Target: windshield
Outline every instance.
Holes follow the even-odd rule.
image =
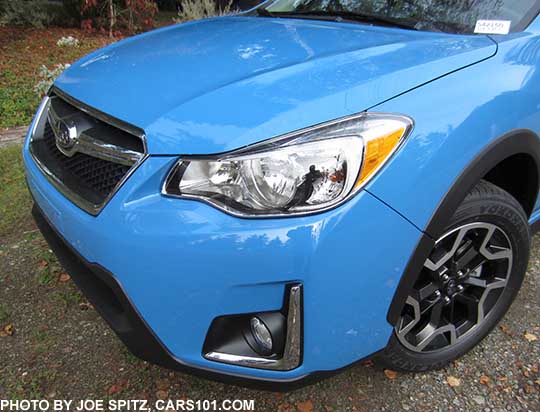
[[[373,24],[395,25],[418,30],[439,31],[460,33],[506,34],[510,31],[514,32],[524,30],[537,14],[540,9],[540,1],[536,0],[277,0],[265,8],[271,15],[299,15],[299,17],[312,18],[336,17],[340,19],[362,21]]]

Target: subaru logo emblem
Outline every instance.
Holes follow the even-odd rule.
[[[55,136],[56,144],[59,150],[63,153],[67,155],[73,154],[70,152],[77,143],[77,128],[73,122],[68,123],[62,120],[58,120],[56,124],[55,132]]]

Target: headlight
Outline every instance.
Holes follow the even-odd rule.
[[[394,115],[364,113],[295,132],[230,152],[210,157],[192,156],[183,157],[173,169],[166,180],[163,189],[164,194],[202,200],[234,215],[248,217],[302,215],[329,209],[343,203],[357,192],[367,182],[392,154],[409,133],[413,124],[410,118]]]

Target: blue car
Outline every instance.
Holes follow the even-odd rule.
[[[236,383],[287,388],[313,381],[369,357],[394,370],[424,371],[444,366],[476,346],[500,321],[518,293],[527,269],[531,233],[540,221],[539,195],[540,155],[540,0],[359,1],[275,0],[243,13],[171,26],[120,41],[87,56],[70,67],[56,81],[38,110],[27,136],[23,156],[37,224],[64,268],[132,353],[152,363]]]

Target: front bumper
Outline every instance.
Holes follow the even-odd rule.
[[[130,310],[138,325],[136,333],[121,334],[109,319],[110,324],[136,354],[160,365],[186,367],[236,378],[280,382],[295,382],[315,373],[340,369],[385,347],[393,328],[386,320],[388,309],[402,273],[421,235],[414,226],[367,192],[363,192],[341,207],[322,214],[300,218],[245,220],[227,215],[203,203],[163,197],[158,193],[164,178],[177,157],[149,157],[133,174],[99,215],[94,217],[79,209],[59,193],[39,171],[26,146],[23,154],[29,188],[45,220],[80,263],[111,287]],[[302,283],[304,292],[303,323],[303,361],[300,367],[284,372],[243,367],[210,361],[203,357],[202,348],[210,325],[215,318],[224,315],[278,310],[282,305],[285,286],[292,283]],[[144,341],[156,341],[151,345],[138,345],[141,329],[149,336]]]
[[[311,374],[308,379],[300,379],[289,383],[293,384],[281,386],[279,382],[265,381],[251,381],[232,375],[224,375],[212,371],[192,367],[175,358],[155,335],[133,305],[115,276],[99,265],[87,262],[77,251],[73,249],[51,225],[37,204],[33,205],[32,214],[37,226],[61,264],[70,274],[72,279],[98,312],[129,350],[133,354],[141,359],[164,367],[189,373],[214,380],[251,386],[264,389],[275,389],[282,390],[297,387],[294,383],[302,384],[322,378],[325,374]]]

